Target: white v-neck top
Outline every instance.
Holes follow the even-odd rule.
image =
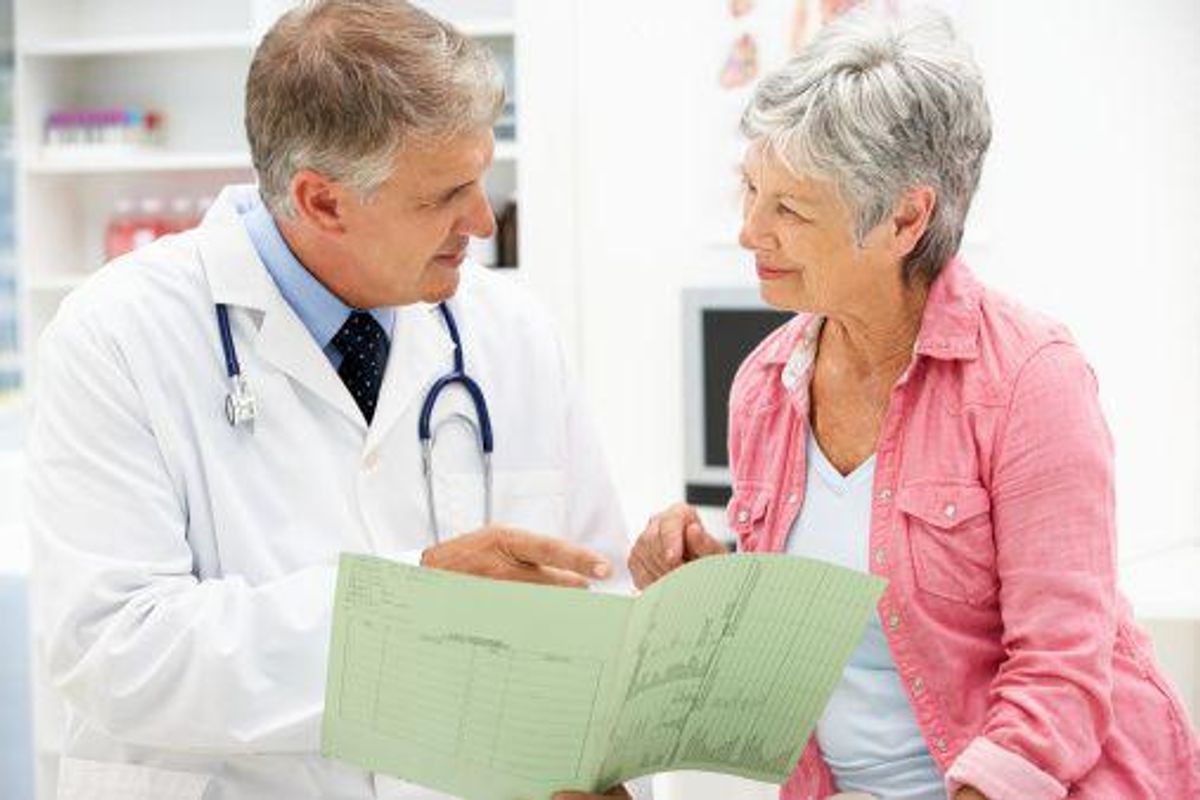
[[[865,634],[851,657],[815,730],[821,751],[841,791],[863,791],[888,800],[946,800],[945,782],[928,750],[895,667],[877,615],[871,615]],[[869,531],[875,460],[874,455],[845,477],[826,459],[810,429],[807,444],[807,486],[804,504],[787,540],[787,553],[838,564],[861,572],[868,572]]]

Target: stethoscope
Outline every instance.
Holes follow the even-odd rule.
[[[421,446],[422,466],[430,528],[436,540],[441,539],[437,521],[433,466],[433,453],[438,433],[448,424],[465,425],[473,433],[483,468],[484,492],[484,525],[490,524],[492,517],[493,476],[492,471],[493,431],[486,399],[480,385],[466,373],[461,339],[455,319],[445,302],[437,305],[453,344],[453,366],[451,371],[437,379],[428,390],[423,400],[418,423],[418,436]],[[230,387],[224,402],[225,417],[232,428],[247,427],[252,431],[252,425],[258,414],[257,401],[241,370],[232,334],[226,304],[216,304],[217,321]],[[471,398],[477,421],[460,412],[451,413],[433,426],[431,421],[436,404],[443,391],[454,384],[460,384]]]

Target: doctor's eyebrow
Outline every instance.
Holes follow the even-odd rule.
[[[432,194],[426,197],[424,201],[428,203],[442,203],[447,202],[466,189],[473,185],[474,181],[470,181],[454,186],[449,189]]]

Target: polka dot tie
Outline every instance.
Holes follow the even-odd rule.
[[[332,342],[344,358],[337,372],[363,414],[368,424],[372,421],[387,361],[390,343],[387,334],[375,318],[368,313],[357,311],[351,313],[346,321],[333,338]]]

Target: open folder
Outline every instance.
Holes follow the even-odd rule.
[[[344,554],[340,560],[322,740],[322,754],[471,800],[542,800],[561,790],[601,791],[630,778],[679,768],[721,772],[780,784],[789,776],[885,585],[881,579],[821,562],[781,555],[733,555],[700,559],[668,575],[636,598],[496,581],[407,566],[372,557]]]

